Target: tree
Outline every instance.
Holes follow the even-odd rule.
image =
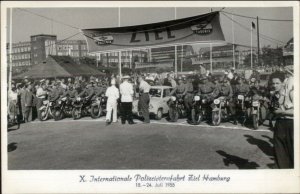
[[[243,67],[246,68],[250,68],[251,66],[251,54],[248,54],[245,58],[243,62]],[[257,62],[257,58],[256,54],[253,53],[252,56],[252,62],[253,68]]]
[[[262,52],[260,58],[261,65],[265,65],[270,66],[281,65],[279,64],[283,63],[283,57],[282,48],[270,48],[270,46],[267,46],[262,48]]]

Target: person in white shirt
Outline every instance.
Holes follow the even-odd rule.
[[[120,84],[119,89],[120,87],[121,101],[121,110],[120,108],[121,114],[121,120],[122,124],[125,124],[126,120],[127,120],[129,124],[136,124],[133,122],[132,115],[132,105],[134,92],[133,87],[134,86],[130,83],[128,81],[130,77],[129,76],[125,76],[121,78],[123,79],[123,83]]]
[[[117,101],[119,98],[120,97],[118,88],[115,87],[116,83],[115,79],[112,79],[111,82],[111,86],[108,88],[107,88],[105,96],[108,98],[107,101],[106,110],[107,108],[106,119],[106,123],[109,124],[111,123],[111,116],[112,118],[112,122],[117,122]]]
[[[8,111],[9,119],[10,119],[12,123],[17,123],[19,124],[18,119],[19,112],[18,99],[18,94],[16,90],[16,88],[14,84],[13,83],[10,91],[8,91]],[[19,125],[18,126],[19,129]]]
[[[46,98],[47,93],[46,88],[46,84],[45,86],[44,80],[39,81],[41,82],[40,87],[37,89],[36,94],[37,99],[36,97],[37,103],[36,101],[36,106],[38,117],[39,120],[40,118],[40,110],[39,110],[40,108],[43,104],[43,102]]]

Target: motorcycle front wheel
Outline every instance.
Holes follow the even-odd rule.
[[[201,122],[203,117],[202,112],[202,111],[197,112],[196,109],[192,109],[191,114],[192,120],[192,124],[197,125],[199,125]]]
[[[220,125],[221,119],[219,115],[219,111],[213,111],[212,114],[212,122],[213,126],[217,126]]]
[[[257,115],[258,114],[253,114],[252,117],[253,123],[253,127],[255,130],[258,129],[259,123],[259,119]]]
[[[81,108],[80,107],[76,107],[74,108],[73,108],[72,112],[72,116],[74,120],[80,119],[81,117]]]
[[[40,121],[46,121],[48,117],[47,113],[47,109],[45,108],[41,110],[40,111],[40,119],[39,117]]]
[[[55,109],[53,112],[53,117],[55,121],[57,121],[63,119],[63,112],[59,109]]]
[[[179,115],[178,111],[174,108],[170,107],[169,110],[169,118],[171,122],[177,122]]]
[[[94,119],[99,118],[101,115],[102,111],[102,107],[100,106],[92,106],[91,109],[91,117]]]

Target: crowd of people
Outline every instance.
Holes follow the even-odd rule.
[[[263,85],[260,82],[259,72],[255,71],[248,80],[245,75],[236,73],[234,69],[226,72],[222,75],[218,77],[208,72],[204,75],[195,74],[186,76],[182,75],[176,77],[174,73],[133,74],[124,76],[114,75],[99,77],[91,77],[87,79],[80,77],[60,79],[52,79],[30,80],[26,77],[20,82],[13,82],[10,91],[8,91],[8,116],[10,121],[17,121],[18,124],[22,122],[29,122],[36,118],[41,118],[39,109],[42,105],[45,99],[55,101],[66,96],[73,99],[77,97],[83,97],[90,100],[104,93],[107,98],[107,107],[106,121],[107,125],[118,121],[117,109],[120,108],[120,113],[121,123],[135,124],[133,120],[132,107],[132,103],[135,98],[138,98],[138,106],[143,118],[145,124],[150,124],[149,111],[149,106],[150,100],[149,91],[152,85],[160,85],[171,86],[173,89],[169,96],[181,96],[184,100],[184,104],[188,114],[188,119],[190,119],[193,100],[195,95],[203,96],[211,103],[215,99],[221,96],[225,97],[228,102],[228,109],[230,114],[234,120],[233,123],[237,124],[238,115],[236,109],[238,95],[242,94],[247,97],[263,99],[266,112],[262,115],[263,119],[276,120],[274,128],[274,144],[276,155],[277,163],[280,168],[288,168],[293,167],[293,92],[294,88],[293,83],[293,66],[287,66],[286,68],[276,71],[270,75],[268,82]]]

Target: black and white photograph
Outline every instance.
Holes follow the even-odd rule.
[[[1,4],[1,125],[3,193],[174,193],[249,192],[299,193],[299,60],[299,2],[174,2],[43,2],[21,2],[5,2]]]

